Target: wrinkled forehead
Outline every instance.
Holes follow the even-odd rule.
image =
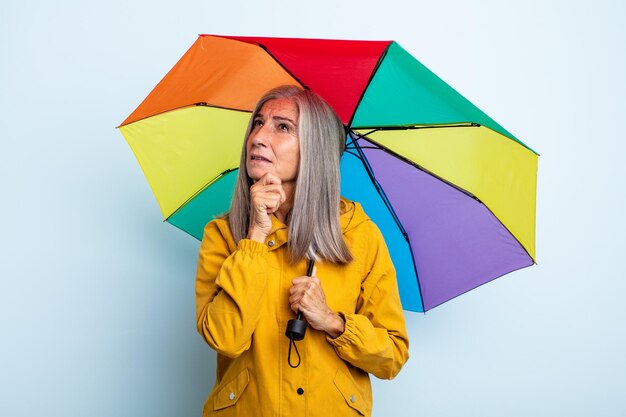
[[[266,118],[281,118],[290,120],[297,124],[299,119],[299,109],[294,100],[290,98],[275,98],[267,101],[263,104],[256,114],[257,116],[260,115]]]

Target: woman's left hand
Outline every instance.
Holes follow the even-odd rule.
[[[312,277],[302,276],[293,279],[290,294],[289,301],[291,309],[295,312],[301,311],[305,319],[314,329],[324,331],[334,338],[336,338],[344,332],[345,324],[342,318],[328,307],[320,281],[315,275],[315,270]]]

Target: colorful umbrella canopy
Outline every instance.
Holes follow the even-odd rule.
[[[507,273],[535,263],[535,204],[538,155],[416,60],[395,42],[243,37],[202,35],[131,115],[118,127],[136,155],[166,220],[200,240],[206,223],[229,208],[247,122],[257,100],[269,89],[287,83],[317,91],[336,111],[348,129],[347,149],[342,160],[342,196],[359,201],[384,234],[396,269],[404,309],[422,312]]]

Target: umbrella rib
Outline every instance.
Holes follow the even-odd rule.
[[[397,225],[407,243],[411,256],[412,263],[419,292],[420,300],[422,307],[424,306],[424,302],[417,267],[415,263],[414,253],[412,247],[408,234],[402,225],[384,191],[376,179],[374,175],[373,171],[361,149],[362,148],[351,135],[355,148],[359,154],[359,158],[363,164],[371,180]]]
[[[141,118],[125,124],[123,123],[115,128],[119,128],[128,125],[156,116],[164,114],[170,112],[198,106],[204,107],[208,107],[220,109],[240,112],[247,113],[251,113],[251,110],[244,110],[240,109],[214,105],[210,104],[206,102],[199,102],[160,111],[146,116]]]
[[[360,156],[356,154],[349,151],[350,150],[356,150],[356,142],[352,135],[351,136],[350,131],[348,131],[347,136],[350,139],[346,141],[344,148],[345,152],[347,152],[357,157],[358,158],[360,158]]]
[[[172,214],[165,219],[166,222],[179,211],[183,207],[197,196],[214,183],[227,174],[234,171],[238,170],[240,168],[232,168],[224,171],[219,174],[213,178],[209,181],[197,191],[181,204],[179,206]]]
[[[367,136],[377,131],[387,131],[410,130],[426,129],[449,128],[478,127],[483,127],[492,131],[498,133],[508,140],[511,140],[539,156],[541,155],[518,140],[510,137],[494,130],[492,127],[474,122],[456,122],[452,123],[433,124],[423,125],[409,125],[387,126],[355,126],[351,128],[355,130],[371,129],[361,136]]]
[[[382,188],[376,179],[372,170],[365,156],[361,151],[361,146],[354,142],[355,146],[355,150],[357,151],[358,155],[357,157],[361,160],[369,177],[377,191],[393,218],[404,237],[408,241],[408,236],[406,231],[399,220],[388,199]]]
[[[387,131],[408,130],[429,129],[446,128],[469,127],[479,127],[483,125],[473,122],[456,122],[454,123],[431,124],[413,125],[407,125],[385,126],[361,126],[353,127],[352,130],[357,130],[369,129],[371,130],[364,134],[361,136],[366,136],[377,131]]]
[[[304,83],[294,74],[279,60],[269,51],[268,47],[261,43],[255,41],[254,43],[262,49],[288,74],[304,88],[310,90],[312,90]]]
[[[406,163],[445,183],[479,202],[484,205],[480,199],[476,196],[470,192],[458,186],[438,175],[407,158],[387,148],[369,137],[365,137],[365,135],[358,135],[370,142],[375,146],[360,147],[364,149],[377,149],[385,152],[391,155],[396,158],[401,160]]]
[[[252,110],[244,110],[236,108],[216,105],[205,102],[198,102],[191,105],[193,106],[197,106],[214,108],[226,110],[235,111],[246,113],[252,113]]]
[[[387,153],[399,159],[429,175],[439,180],[471,198],[475,200],[488,210],[491,214],[502,226],[516,241],[534,263],[535,261],[526,248],[504,223],[493,212],[481,199],[470,192],[456,185],[440,176],[412,161],[394,152],[368,137],[367,140],[374,144],[374,146],[358,146],[362,149],[377,149]],[[365,136],[357,135],[362,138],[365,139]]]
[[[353,152],[350,150],[346,150],[345,152],[351,155],[355,156],[355,157],[360,159],[360,157],[357,153]],[[355,148],[350,148],[353,149]]]
[[[395,42],[391,41],[384,50],[375,66],[366,85],[363,89],[360,97],[355,106],[347,126],[351,126],[355,116],[357,110],[360,104],[364,97],[364,96],[382,63],[387,54],[390,46]]]
[[[422,308],[424,310],[424,314],[426,311],[424,305],[423,293],[422,290],[420,282],[419,275],[415,261],[414,253],[413,250],[410,239],[409,240],[407,235],[407,242],[411,256],[414,271],[418,288],[419,295]]]

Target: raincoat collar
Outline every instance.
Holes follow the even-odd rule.
[[[369,220],[369,218],[365,213],[359,203],[351,201],[341,197],[340,202],[340,225],[343,235],[365,221]],[[272,225],[272,230],[266,239],[265,243],[269,248],[270,251],[277,249],[288,241],[288,227],[275,216],[273,213],[271,217]]]

